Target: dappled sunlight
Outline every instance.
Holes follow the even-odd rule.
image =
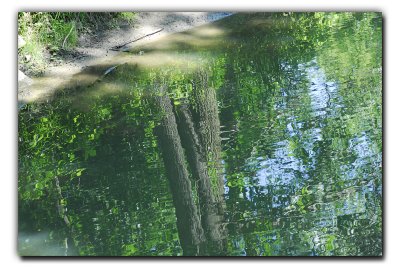
[[[146,52],[151,51],[160,51],[166,50],[177,51],[191,49],[199,49],[214,48],[218,48],[218,46],[221,42],[221,39],[209,37],[205,38],[206,37],[200,37],[192,35],[184,34],[174,34],[174,35],[164,39],[161,39],[158,41],[144,46],[139,49],[136,48],[135,51],[142,51]]]
[[[188,32],[191,33],[197,37],[217,38],[220,38],[226,35],[225,31],[223,29],[213,26],[215,27],[202,27],[196,28]]]
[[[257,19],[253,19],[249,20],[246,26],[247,27],[251,26],[249,27],[264,28],[269,28],[274,26],[275,23],[276,25],[276,20],[275,20],[271,18],[266,18],[260,19],[262,18],[255,18]]]
[[[83,87],[95,82],[98,77],[96,74],[81,73],[76,75],[71,78],[67,76],[47,76],[33,79],[34,83],[30,86],[30,90],[29,94],[22,96],[18,96],[18,101],[22,103],[26,103],[39,102],[51,100],[53,96],[59,92],[64,90],[68,90],[72,88]]]
[[[163,67],[168,68],[177,68],[190,71],[190,69],[199,68],[206,66],[208,60],[195,53],[193,53],[182,55],[178,55],[174,53],[162,52],[152,52],[139,57],[133,61],[138,64],[139,67],[144,68],[159,68]]]
[[[147,71],[152,72],[164,70],[172,73],[177,72],[188,75],[192,74],[199,70],[209,66],[211,59],[199,55],[195,53],[189,53],[184,55],[180,54],[176,54],[168,52],[154,52],[138,56],[133,56],[125,53],[123,57],[119,57],[119,62],[125,62],[122,64],[114,64],[117,62],[108,62],[109,65],[103,66],[95,66],[75,76],[68,84],[70,88],[64,90],[72,90],[75,92],[68,96],[70,100],[80,100],[72,103],[78,103],[77,107],[81,106],[85,107],[94,100],[112,95],[118,95],[125,96],[134,90],[134,85],[142,79],[140,76]],[[117,66],[114,70],[105,76],[100,74],[111,67],[106,66]]]
[[[218,50],[220,46],[227,45],[222,43],[227,41],[223,38],[226,37],[226,33],[223,29],[216,27],[212,25],[203,26],[195,28],[191,30],[179,33],[172,34],[159,39],[158,40],[142,46],[135,47],[132,51],[134,53],[140,53],[140,51],[148,52],[155,51],[172,51],[176,52],[190,50],[195,50],[211,49]]]

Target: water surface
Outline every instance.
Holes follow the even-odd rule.
[[[81,74],[104,73],[110,66],[116,66],[109,74],[81,85],[75,81],[45,101],[28,104],[19,111],[19,178],[18,191],[19,239],[19,255],[153,256],[209,255],[214,256],[381,256],[382,251],[382,18],[380,13],[258,13],[254,14],[236,14],[214,23],[169,36],[114,58],[113,64],[90,67]]]

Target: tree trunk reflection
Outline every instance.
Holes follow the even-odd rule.
[[[200,247],[204,240],[204,236],[197,208],[194,202],[191,183],[189,179],[189,174],[186,166],[184,153],[179,135],[171,101],[165,94],[165,90],[162,86],[159,91],[160,95],[154,97],[156,105],[158,105],[162,116],[160,122],[160,126],[156,128],[156,134],[159,140],[167,175],[172,193],[173,201],[176,210],[177,224],[179,236],[184,255],[198,255],[200,252]]]
[[[182,248],[185,255],[226,255],[226,230],[223,224],[223,218],[224,208],[222,172],[220,163],[221,145],[219,134],[219,127],[218,108],[214,89],[208,88],[206,77],[201,75],[196,76],[202,80],[194,81],[193,93],[196,104],[196,109],[192,111],[186,104],[175,106],[175,116],[171,100],[165,94],[165,87],[160,87],[158,95],[154,97],[161,115],[160,126],[155,130],[158,138],[163,155],[164,162],[167,174],[171,187],[177,219],[178,230]],[[191,177],[186,166],[186,160],[191,172]],[[198,200],[198,210],[194,200]],[[190,177],[195,187],[192,187]]]

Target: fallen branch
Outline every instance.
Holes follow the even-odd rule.
[[[117,51],[121,48],[129,44],[140,40],[144,38],[155,34],[162,31],[164,29],[162,28],[161,28],[157,30],[156,31],[145,35],[133,40],[128,42],[121,45],[115,46],[109,49],[112,50]]]
[[[67,39],[71,33],[74,27],[74,26],[73,24],[69,32],[65,38],[62,45],[62,49],[64,49],[65,45],[65,43]]]

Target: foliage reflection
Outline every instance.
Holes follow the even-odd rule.
[[[138,49],[150,57],[163,51],[172,57],[188,58],[188,65],[151,67],[127,63],[91,86],[58,96],[48,103],[29,104],[19,111],[19,251],[21,255],[168,256],[182,255],[245,256],[377,256],[382,254],[382,42],[382,15],[374,13],[259,13],[255,14],[236,14],[213,24],[211,32],[218,33],[212,43],[185,42],[183,38],[170,37],[175,46],[152,44]],[[40,237],[43,246],[34,245],[32,237]],[[59,250],[45,251],[50,244]],[[202,64],[192,63],[193,54]]]

